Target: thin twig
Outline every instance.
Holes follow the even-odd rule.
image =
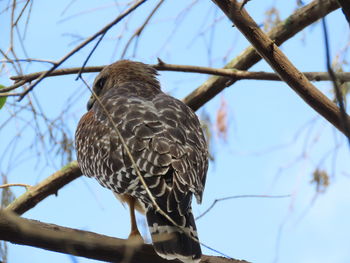
[[[233,199],[248,198],[286,198],[291,196],[289,195],[251,195],[235,195],[237,196],[232,196],[221,198],[215,199],[211,205],[201,214],[195,218],[197,220],[204,216],[205,215],[219,202]]]
[[[30,2],[30,0],[27,0],[27,1],[21,11],[13,25],[13,26],[17,26],[18,23],[24,12],[26,8]]]
[[[207,74],[226,77],[236,80],[248,79],[255,80],[262,80],[281,81],[280,77],[276,73],[268,72],[254,72],[241,70],[221,68],[214,68],[198,66],[168,64],[161,61],[158,64],[150,65],[160,71],[188,72],[192,73]],[[80,72],[85,73],[94,73],[99,72],[106,66],[94,66],[92,67],[85,67],[82,71],[82,67],[58,69],[50,73],[47,77],[59,76],[63,75],[76,74]],[[11,91],[23,85],[28,82],[32,81],[39,77],[44,72],[37,72],[29,74],[16,76],[12,76],[11,79],[15,80],[15,84],[1,90],[0,93]],[[304,72],[303,74],[311,81],[327,81],[332,80],[327,72]],[[348,72],[335,73],[338,80],[344,82],[350,82],[350,73]]]
[[[163,62],[149,66],[151,66],[160,71],[188,72],[192,73],[207,74],[228,77],[236,80],[247,79],[262,80],[281,81],[280,77],[276,73],[270,72],[258,72],[239,70],[235,69],[217,68],[204,67],[200,66],[185,65],[167,64]],[[17,82],[12,86],[16,85],[16,89],[19,86],[18,81],[22,81],[21,84],[22,85],[35,79],[43,73],[41,72],[37,72],[18,76],[12,76],[11,79]],[[329,76],[328,72],[303,72],[309,80],[314,81],[328,81],[332,79]],[[81,70],[80,66],[75,68],[69,68],[59,69],[52,72],[48,77],[59,76],[64,75],[77,74]],[[93,66],[91,67],[86,67],[81,71],[84,73],[96,73],[101,71],[105,66]],[[341,72],[336,74],[338,79],[343,82],[350,82],[350,72]],[[10,87],[0,90],[4,92],[9,91]]]
[[[329,74],[333,83],[334,91],[340,111],[341,117],[341,124],[346,132],[348,134],[350,134],[350,129],[348,120],[348,116],[345,108],[344,101],[341,89],[339,86],[339,81],[336,76],[335,72],[333,70],[331,65],[330,50],[329,42],[328,37],[328,32],[325,18],[322,19],[322,24],[324,35],[324,40],[326,56],[326,66]],[[350,147],[350,138],[348,135],[348,140],[349,145]]]
[[[27,63],[36,62],[45,63],[56,64],[56,62],[55,61],[40,59],[36,59],[28,58],[26,59],[21,59],[5,60],[0,60],[0,63],[9,63],[13,64],[13,62],[29,62]]]
[[[141,5],[147,1],[145,0],[140,0],[120,15],[115,19],[100,30],[90,37],[88,38],[72,50],[62,58],[54,65],[47,71],[43,72],[37,80],[29,87],[23,92],[19,99],[19,101],[23,99],[37,84],[57,68],[68,59],[73,55],[92,41],[99,36],[105,33],[112,27],[119,22],[128,15]]]
[[[65,68],[55,70],[48,75],[48,77],[58,76],[65,75],[75,74],[79,73],[80,69],[83,73],[94,73],[99,72],[106,66],[91,66],[89,67],[85,67],[83,70],[81,67]],[[14,76],[10,77],[10,79],[15,80],[15,84],[19,81],[24,81],[28,82],[32,81],[36,79],[46,71],[39,71],[41,72],[36,72],[24,75]]]
[[[78,75],[75,80],[78,80],[81,76],[82,72],[84,69],[88,61],[100,43],[104,37],[107,31],[103,33],[98,40],[91,51],[90,52],[86,59],[85,60],[81,68],[78,73]]]
[[[242,10],[244,7],[250,0],[243,0],[243,2],[241,4],[240,9]]]
[[[16,83],[6,88],[4,88],[0,90],[0,94],[2,94],[16,89],[24,85],[28,82],[31,82],[27,80],[19,80],[18,82],[14,82]]]
[[[129,39],[125,46],[121,56],[121,58],[125,58],[124,57],[132,41],[135,37],[137,37],[139,38],[144,29],[151,19],[156,12],[162,4],[163,4],[164,0],[160,0],[158,3],[148,16],[144,22],[134,33]]]
[[[23,93],[0,93],[0,98],[5,97],[17,97],[21,95]]]
[[[13,186],[18,187],[22,187],[26,188],[27,191],[30,187],[32,187],[31,185],[20,183],[10,183],[6,184],[0,185],[0,189],[2,188],[15,187]]]

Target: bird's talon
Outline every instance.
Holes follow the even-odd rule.
[[[128,240],[131,244],[135,245],[139,245],[144,243],[144,240],[139,232],[140,231],[132,231],[129,235]]]

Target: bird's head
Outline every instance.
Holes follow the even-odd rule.
[[[144,84],[149,85],[155,88],[160,89],[159,83],[156,77],[158,73],[154,68],[146,64],[140,62],[136,62],[128,60],[120,60],[110,65],[105,67],[96,78],[93,85],[93,92],[99,97],[106,93],[109,89],[117,87],[125,83],[130,82],[140,82]],[[89,100],[87,105],[87,109],[90,110],[95,102],[96,99],[93,93]]]

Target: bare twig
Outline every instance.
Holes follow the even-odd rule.
[[[215,199],[213,202],[205,211],[195,218],[197,220],[204,216],[205,215],[219,202],[233,199],[248,198],[283,198],[290,197],[290,195],[275,195],[277,196],[269,195],[235,195],[237,196],[232,196],[221,198]]]
[[[5,93],[9,91],[11,91],[20,87],[24,85],[28,82],[30,81],[24,80],[19,80],[19,81],[15,83],[16,84],[10,86],[6,88],[1,89],[0,92],[1,96],[4,92]]]
[[[139,38],[144,29],[156,12],[162,4],[163,4],[164,0],[160,0],[153,10],[150,13],[144,22],[134,33],[130,38],[126,44],[123,51],[121,55],[121,58],[125,58],[124,57],[132,41],[135,37]]]
[[[27,189],[28,190],[31,186],[31,185],[20,183],[8,183],[6,184],[0,185],[0,189],[2,188],[15,187],[13,186],[18,187],[23,187]]]
[[[152,246],[147,244],[135,244],[130,241],[97,234],[92,232],[83,231],[59,226],[51,224],[47,224],[32,220],[22,218],[8,211],[0,210],[0,239],[17,244],[27,245],[44,249],[105,261],[114,262],[121,262],[125,255],[127,249],[132,249],[135,251],[130,256],[130,263],[139,263],[148,262],[161,263],[180,262],[178,261],[169,261],[158,256],[154,251]],[[201,262],[210,263],[248,263],[245,261],[223,258],[221,257],[207,256],[203,255]]]
[[[241,4],[240,9],[243,9],[244,7],[250,0],[243,0],[243,2]]]
[[[0,93],[0,98],[3,97],[17,97],[21,95],[23,93]]]
[[[346,134],[350,134],[350,128],[348,120],[348,116],[345,108],[343,96],[341,90],[339,86],[339,81],[336,76],[335,72],[333,70],[331,65],[330,50],[327,27],[325,18],[323,18],[322,21],[323,30],[324,34],[325,49],[326,55],[326,66],[329,74],[332,80],[335,94],[336,96],[337,102],[339,106],[341,118],[341,123],[342,127],[346,132]],[[348,135],[348,141],[350,147],[350,138]]]
[[[46,63],[55,64],[56,62],[50,60],[40,59],[29,58],[25,59],[21,59],[5,60],[0,60],[0,63],[9,63],[13,64],[15,62],[26,62],[30,63],[33,62]]]
[[[20,100],[21,100],[42,80],[63,63],[73,55],[81,49],[99,36],[104,34],[112,27],[136,9],[145,2],[147,1],[145,0],[142,0],[138,1],[132,6],[120,15],[115,19],[100,30],[90,37],[88,38],[76,47],[63,57],[54,65],[47,71],[43,72],[37,80],[29,87],[23,92],[19,99]]]
[[[350,134],[344,127],[340,111],[336,104],[329,99],[313,85],[306,78],[289,60],[273,41],[264,33],[244,9],[240,10],[240,4],[235,0],[227,0],[219,1],[213,0],[236,26],[240,31],[251,43],[257,51],[292,89],[310,106],[332,124],[347,137],[350,137]],[[346,115],[346,126],[350,122],[350,118]]]
[[[193,73],[208,74],[230,78],[236,80],[247,79],[262,80],[281,81],[280,77],[275,73],[269,72],[253,72],[241,70],[221,68],[214,68],[197,66],[168,64],[161,61],[157,64],[151,65],[156,69],[160,71],[190,72]],[[64,75],[75,74],[79,73],[80,71],[86,73],[94,73],[99,72],[106,66],[96,66],[92,67],[85,67],[82,71],[82,67],[58,69],[52,72],[48,76],[48,77]],[[31,74],[15,76],[11,77],[12,80],[15,80],[15,84],[9,87],[0,90],[0,94],[13,90],[23,85],[28,82],[32,81],[39,77],[43,72],[36,72]],[[303,73],[310,81],[327,81],[332,80],[327,72],[305,72]],[[350,72],[342,72],[340,73],[336,73],[336,76],[339,81],[346,82],[350,81]]]
[[[17,26],[17,25],[25,10],[30,2],[30,0],[27,0],[24,6],[21,11],[16,20],[13,24],[13,26]]]
[[[75,80],[78,80],[81,76],[82,72],[84,69],[88,61],[94,52],[95,51],[102,40],[107,32],[107,31],[105,32],[104,33],[100,35],[100,37],[87,57],[84,62],[79,72],[78,71],[78,75]]]
[[[278,74],[270,72],[254,72],[242,70],[233,69],[225,68],[214,68],[197,66],[187,65],[183,65],[167,64],[160,60],[158,64],[152,66],[156,69],[160,71],[190,72],[194,73],[207,74],[226,77],[236,80],[248,79],[261,80],[282,81]],[[329,72],[304,72],[303,74],[311,81],[327,81],[332,80],[328,73]],[[336,73],[337,78],[341,81],[346,82],[350,81],[350,73],[346,72]]]
[[[73,162],[68,165],[64,167],[60,170],[56,172],[35,186],[30,187],[25,193],[16,199],[10,204],[5,208],[5,210],[14,212],[20,215],[32,208],[45,198],[50,195],[57,194],[58,190],[68,183],[81,176],[81,171],[76,162]]]
[[[106,66],[94,66],[90,67],[84,67],[82,70],[82,67],[66,68],[55,70],[51,72],[48,76],[48,77],[65,75],[76,74],[80,71],[84,73],[94,73],[99,72]],[[45,71],[41,71],[39,72],[31,73],[29,74],[16,76],[12,76],[11,79],[15,81],[16,84],[19,81],[24,81],[29,82],[34,80],[40,77]],[[7,91],[9,90],[4,90]]]
[[[314,0],[313,2],[299,9],[278,25],[267,34],[276,45],[280,45],[308,26],[329,13],[339,8],[338,0]],[[183,101],[193,109],[197,110],[227,87],[233,84],[236,81],[225,77],[219,77],[215,76],[210,78],[195,90],[185,97]],[[252,46],[248,48],[226,65],[225,68],[233,68],[239,70],[247,70],[262,59]]]

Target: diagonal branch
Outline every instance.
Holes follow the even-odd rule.
[[[164,2],[164,0],[160,0],[153,10],[150,13],[144,22],[134,33],[129,39],[124,48],[120,57],[123,58],[124,58],[127,51],[133,39],[136,38],[138,39],[141,35],[141,34],[149,22],[160,7]],[[136,42],[135,46],[135,50],[136,50],[137,42]]]
[[[292,37],[305,28],[339,7],[337,0],[314,0],[313,2],[299,9],[278,25],[269,32],[268,36],[274,41],[276,45],[280,45],[284,42]],[[233,84],[235,81],[225,77],[217,77],[215,76],[210,78],[199,87],[184,98],[184,102],[192,108],[192,109],[197,110],[227,87]],[[241,54],[226,65],[225,68],[234,68],[240,70],[246,70],[248,69],[261,60],[261,58],[254,48],[250,46],[245,50]]]
[[[325,18],[322,19],[322,23],[324,34],[325,49],[326,57],[326,66],[330,77],[331,77],[333,84],[334,91],[337,104],[339,105],[340,115],[342,119],[341,120],[343,127],[347,134],[350,134],[350,126],[348,121],[347,123],[347,119],[348,117],[346,111],[345,101],[342,93],[339,80],[338,80],[334,71],[331,66],[330,49],[328,36],[328,32]],[[348,137],[348,142],[350,146],[350,137]]]
[[[53,174],[35,186],[31,187],[22,195],[16,199],[4,209],[7,211],[11,211],[16,213],[20,215],[24,213],[30,209],[34,207],[41,201],[50,195],[57,194],[58,190],[75,179],[81,176],[81,172],[78,166],[76,161],[69,164]]]
[[[273,41],[261,30],[255,22],[244,9],[240,9],[240,4],[235,0],[223,0],[221,1],[213,0],[222,10],[226,15],[235,25],[240,31],[250,42],[261,56],[265,59],[274,70],[305,102],[342,132],[345,136],[350,137],[348,130],[344,128],[350,125],[350,118],[347,114],[344,122],[339,109],[336,104],[329,99],[313,85],[306,78],[289,60]]]
[[[114,262],[122,262],[125,258],[130,263],[139,263],[148,262],[161,263],[180,262],[178,261],[169,261],[158,256],[154,251],[152,246],[148,244],[135,244],[128,240],[121,239],[97,234],[92,232],[78,230],[59,226],[51,224],[42,223],[38,221],[21,218],[13,213],[4,210],[0,210],[0,240],[8,241],[16,244],[27,245],[40,248],[63,253],[105,261]],[[208,256],[202,255],[202,263],[249,263],[244,261],[228,259],[220,257]]]
[[[338,0],[339,3],[345,16],[347,21],[348,21],[350,27],[350,1],[348,0]]]

